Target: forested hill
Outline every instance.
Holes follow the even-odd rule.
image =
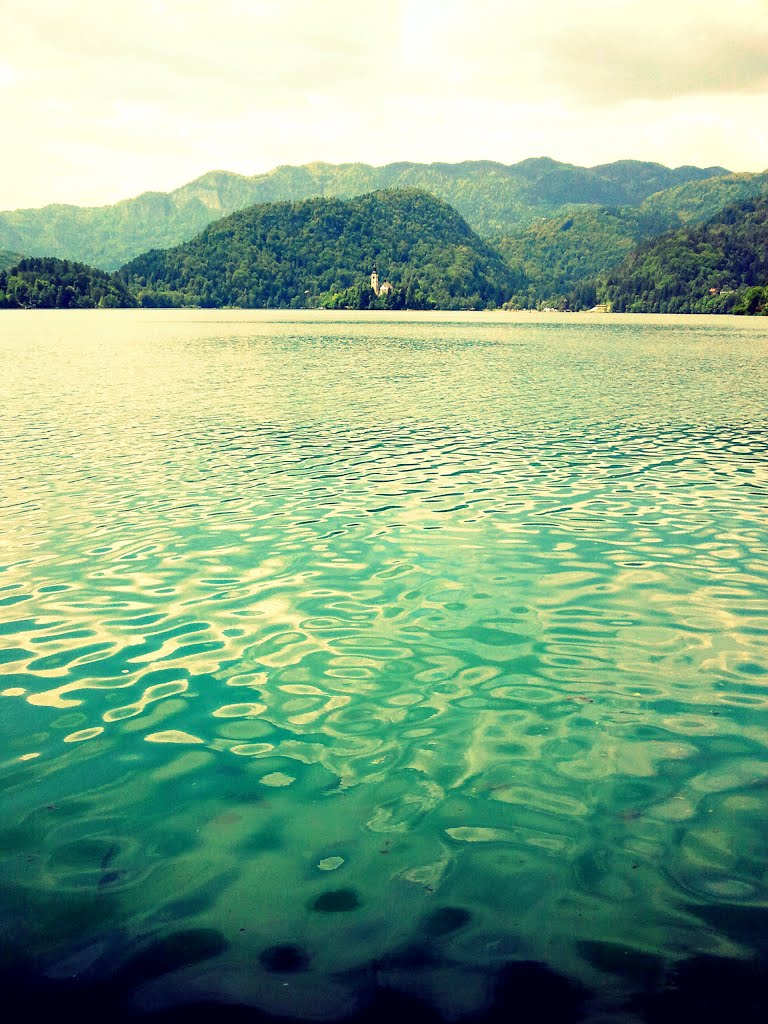
[[[348,198],[381,189],[416,187],[432,193],[454,206],[483,237],[503,234],[554,214],[565,204],[635,205],[661,190],[728,174],[722,167],[670,169],[659,164],[628,160],[587,168],[538,157],[512,165],[484,161],[428,164],[395,163],[379,167],[358,163],[335,165],[323,163],[280,167],[268,173],[249,177],[216,170],[170,193],[151,192],[108,206],[91,208],[62,205],[0,213],[0,248],[31,255],[49,255],[82,261],[110,270],[150,248],[171,246],[190,239],[215,219],[258,202],[294,201],[317,196]]]
[[[522,267],[527,277],[526,287],[514,300],[523,307],[541,305],[577,308],[594,304],[594,278],[604,276],[618,266],[638,244],[685,225],[707,221],[727,206],[768,193],[768,173],[755,174],[734,174],[690,181],[653,194],[640,204],[615,207],[583,204],[562,207],[554,214],[488,239],[507,260]]]
[[[702,223],[712,218],[726,207],[759,197],[768,191],[768,172],[732,174],[701,180],[691,180],[651,195],[642,202],[639,209],[639,214],[659,217],[673,217],[684,223]]]
[[[122,281],[115,275],[79,263],[49,258],[25,258],[7,270],[0,270],[0,308],[111,308],[136,306],[135,301]]]
[[[213,223],[194,240],[168,250],[153,250],[128,263],[119,273],[143,305],[181,305],[300,308],[304,306],[467,309],[500,306],[521,284],[495,251],[479,238],[454,209],[427,193],[409,189],[377,192],[346,201],[334,198],[256,205]],[[377,300],[370,288],[370,273],[375,262],[381,278],[390,280],[394,291]]]
[[[668,233],[639,247],[606,281],[601,298],[610,302],[613,310],[619,312],[728,312],[745,313],[768,312],[768,197],[763,196],[727,208],[703,225],[691,225]]]
[[[538,221],[514,234],[506,235],[495,240],[495,246],[509,264],[521,268],[523,275],[523,287],[512,298],[512,305],[527,308],[543,305],[561,308],[589,308],[596,303],[595,279],[619,265],[640,242],[657,236],[679,223],[676,218],[640,212],[636,207],[611,208],[589,205],[564,207],[558,215]]]

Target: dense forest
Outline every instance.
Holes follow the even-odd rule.
[[[764,195],[727,208],[704,224],[686,226],[644,243],[614,272],[600,286],[601,297],[615,312],[719,313],[765,313],[768,294],[768,197]]]
[[[611,208],[583,205],[564,208],[559,216],[542,220],[515,234],[506,235],[494,240],[497,249],[509,265],[518,268],[524,285],[510,300],[510,307],[533,308],[539,305],[576,309],[590,308],[596,301],[596,277],[619,265],[641,241],[657,236],[677,223],[676,219],[653,213],[642,213],[634,207]]]
[[[192,241],[167,250],[153,250],[123,266],[119,274],[143,306],[180,306],[286,307],[460,309],[499,307],[522,283],[492,248],[476,235],[454,209],[429,194],[411,188],[372,193],[351,200],[321,199],[257,205],[213,223]],[[377,298],[369,286],[373,263],[392,286],[392,292]]]
[[[67,261],[52,257],[39,258],[25,258],[9,269],[0,271],[0,308],[110,308],[135,306],[136,302],[123,282],[114,274],[109,274],[80,263]]]
[[[628,160],[587,168],[540,157],[509,165],[487,161],[423,164],[403,162],[377,167],[359,163],[336,165],[322,163],[280,167],[267,173],[250,177],[214,170],[170,193],[151,192],[108,206],[87,208],[64,205],[0,213],[0,248],[27,255],[53,255],[112,270],[149,249],[170,247],[193,238],[208,224],[225,215],[258,203],[301,200],[312,197],[345,198],[383,189],[414,187],[430,192],[455,207],[475,231],[488,240],[523,229],[541,219],[560,216],[561,207],[573,205],[636,206],[657,192],[715,180],[729,172],[720,167],[671,169],[655,163]],[[742,188],[751,176],[740,176]]]

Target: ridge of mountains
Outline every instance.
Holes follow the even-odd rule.
[[[452,205],[480,235],[490,240],[524,229],[538,219],[555,215],[564,207],[584,204],[617,207],[636,207],[661,191],[679,189],[731,175],[725,168],[685,166],[673,169],[655,163],[627,160],[585,168],[541,156],[510,165],[486,161],[424,164],[405,162],[376,167],[360,163],[334,165],[320,162],[299,166],[281,166],[269,172],[249,177],[225,171],[212,171],[169,193],[150,192],[103,207],[81,207],[63,204],[0,213],[0,248],[28,256],[53,256],[83,262],[103,270],[113,270],[151,248],[165,248],[193,238],[211,221],[257,203],[304,199],[319,196],[345,198],[390,188],[414,187],[428,191]],[[685,206],[687,192],[675,199],[676,205]]]
[[[760,313],[768,310],[768,265],[762,255],[768,246],[768,174],[734,174],[722,168],[671,168],[624,160],[597,168],[579,168],[543,158],[511,166],[482,162],[458,164],[329,165],[283,168],[251,179],[216,171],[170,194],[147,194],[107,208],[52,207],[0,215],[0,306],[174,305],[262,307],[398,308],[536,308],[584,309],[605,301],[617,311]],[[132,226],[140,225],[145,239],[177,232],[203,214],[207,223],[190,240],[140,253],[112,273],[74,259],[68,248],[66,225],[81,247],[105,242],[112,224],[111,261],[119,250],[139,244]],[[259,188],[299,192],[310,188],[353,192],[352,198],[333,195],[255,203],[222,217],[218,208],[241,201],[254,181]],[[49,230],[66,258],[16,255],[33,245],[2,219],[38,215],[38,236]],[[484,226],[478,231],[445,199],[434,194],[439,186]],[[380,295],[367,284],[376,260],[390,283]],[[375,174],[383,174],[389,187],[361,194],[356,189]],[[389,180],[404,177],[426,178],[428,187],[392,187]],[[633,202],[609,206],[597,199],[618,195]],[[146,210],[156,208],[172,214],[152,219]],[[59,211],[63,219],[45,223],[50,211]],[[102,218],[89,233],[88,217]],[[660,183],[669,187],[648,193]]]

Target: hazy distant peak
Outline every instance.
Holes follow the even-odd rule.
[[[527,158],[510,166],[510,168],[522,173],[536,172],[541,173],[555,169],[566,168],[573,168],[577,165],[562,162],[546,156]]]

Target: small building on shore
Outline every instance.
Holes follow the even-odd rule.
[[[371,287],[377,297],[381,295],[387,295],[393,291],[393,287],[387,279],[380,283],[376,264],[374,264],[371,276]]]

